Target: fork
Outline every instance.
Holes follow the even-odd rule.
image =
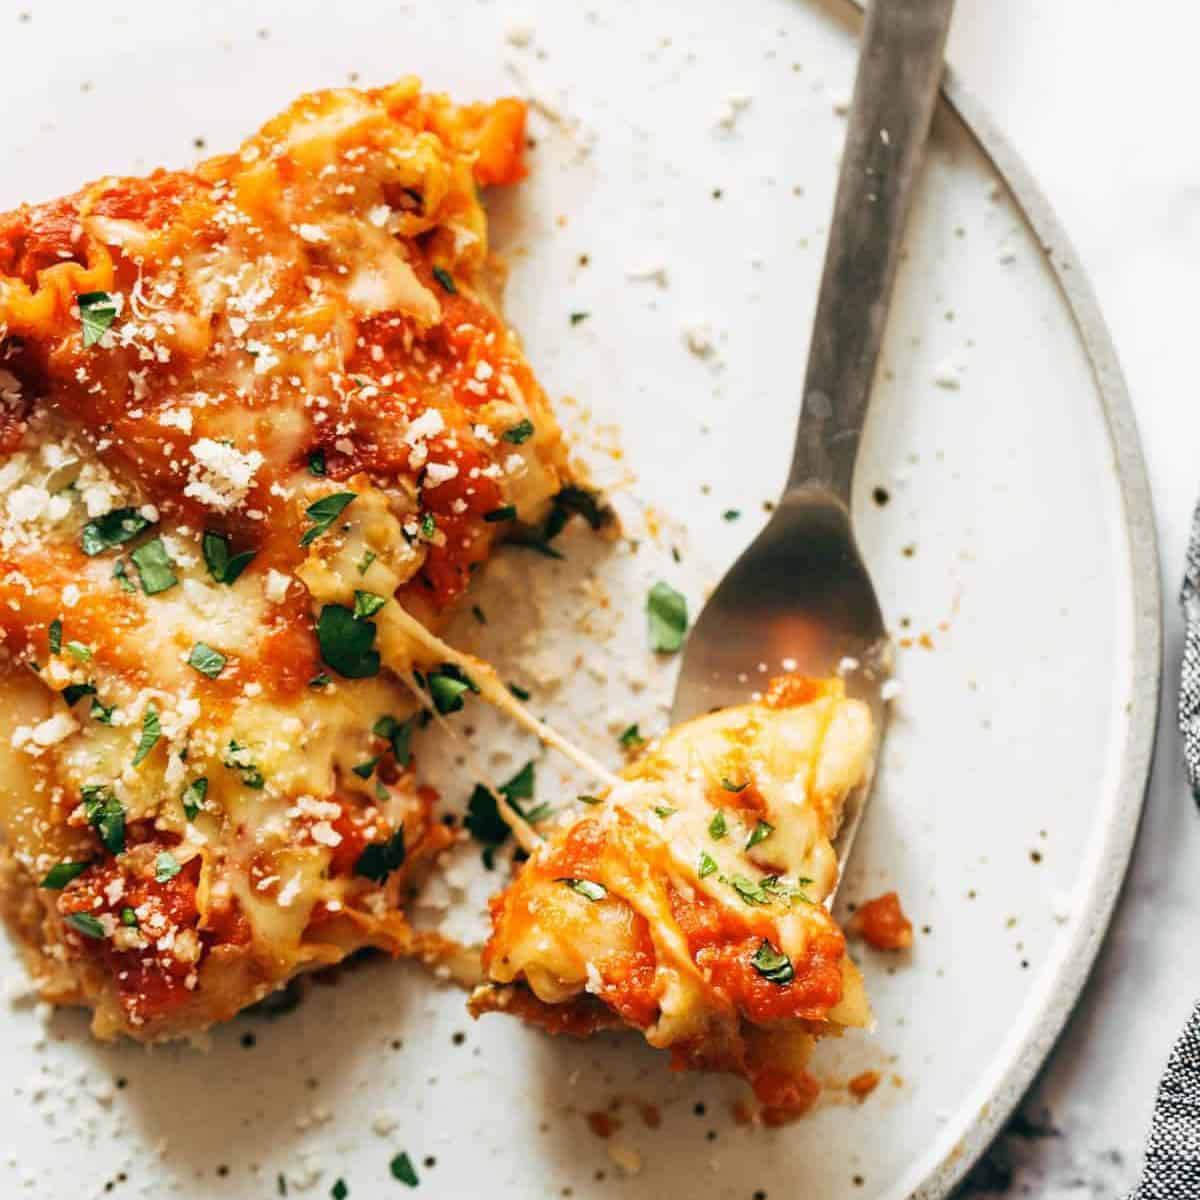
[[[793,459],[782,496],[765,527],[729,570],[703,608],[687,639],[671,714],[672,724],[725,705],[744,703],[772,671],[797,671],[814,676],[844,675],[848,694],[866,702],[872,713],[874,738],[865,783],[847,803],[836,845],[842,875],[865,808],[887,718],[886,687],[892,665],[892,648],[872,582],[855,541],[850,514],[853,476],[906,218],[936,99],[953,0],[874,0],[867,14],[811,342]]]

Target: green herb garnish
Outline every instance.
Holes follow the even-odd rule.
[[[415,718],[401,722],[389,715],[383,715],[376,722],[372,730],[375,736],[386,739],[390,744],[397,765],[402,768],[408,766],[411,756],[410,741]]]
[[[70,684],[63,688],[61,694],[68,707],[72,707],[85,696],[96,695],[96,686],[91,683],[83,683],[79,684]]]
[[[110,788],[104,785],[87,785],[80,790],[86,818],[107,850],[115,856],[124,852],[126,841],[125,835],[126,817],[124,807]]]
[[[722,512],[722,517],[725,521],[730,522],[734,521],[740,518],[741,514],[740,510],[734,509],[729,509]]]
[[[374,772],[375,768],[380,760],[380,756],[376,756],[353,766],[352,771],[355,775],[364,780],[368,780]]]
[[[718,809],[714,814],[709,823],[708,827],[708,831],[711,837],[715,840],[720,840],[726,835],[727,829],[725,814],[723,810]]]
[[[261,790],[265,785],[265,778],[257,765],[244,761],[245,754],[247,747],[242,746],[235,740],[231,740],[228,747],[227,757],[222,760],[224,766],[237,772],[241,775],[243,785],[253,790]]]
[[[217,678],[226,665],[227,660],[225,656],[203,643],[196,643],[189,656],[188,662],[195,670],[211,679]]]
[[[339,492],[325,496],[306,508],[306,516],[315,523],[300,539],[300,546],[306,547],[329,530],[333,524],[350,503],[356,498],[357,494],[352,492]]]
[[[510,521],[515,519],[518,511],[514,505],[508,504],[489,511],[483,515],[483,520],[488,523],[498,523]]]
[[[377,633],[375,625],[371,621],[358,619],[352,610],[342,605],[328,604],[323,607],[318,618],[317,633],[322,660],[345,678],[355,679],[378,676],[381,661],[379,653],[373,648]]]
[[[153,595],[167,590],[176,585],[178,580],[172,569],[173,565],[161,538],[154,538],[135,549],[130,556],[138,572],[144,592],[148,595]]]
[[[504,431],[501,435],[502,440],[514,444],[522,444],[534,434],[535,428],[530,420],[523,419],[515,425]]]
[[[113,567],[112,576],[117,580],[118,584],[122,590],[128,593],[132,593],[136,592],[136,587],[129,578],[124,560],[119,557],[115,562]]]
[[[593,881],[574,877],[561,877],[555,880],[564,884],[578,894],[593,902],[599,901],[607,897],[607,889],[602,885]]]
[[[57,864],[49,870],[39,883],[40,888],[51,890],[61,890],[81,874],[90,866],[90,862],[65,861]]]
[[[764,905],[770,903],[770,897],[761,885],[740,874],[735,874],[728,881],[744,902],[749,905]]]
[[[638,724],[635,723],[626,728],[620,735],[618,739],[620,746],[627,750],[635,750],[645,745],[646,739],[640,734]]]
[[[390,1172],[393,1178],[413,1188],[418,1186],[419,1180],[408,1154],[404,1151],[393,1157],[389,1165]]]
[[[57,655],[61,652],[62,644],[62,637],[63,625],[61,619],[56,618],[49,624],[48,633],[49,652],[53,655]]]
[[[420,535],[427,540],[433,539],[437,531],[437,527],[435,515],[428,511],[422,514],[420,522]]]
[[[255,557],[255,551],[246,551],[234,555],[230,555],[230,539],[224,534],[210,530],[205,530],[202,539],[202,552],[211,576],[215,582],[228,585],[232,585]]]
[[[464,694],[469,691],[478,693],[479,687],[455,664],[447,663],[428,673],[427,680],[428,686],[436,711],[442,715],[460,711],[464,706]]]
[[[161,736],[161,726],[159,716],[155,707],[151,704],[147,706],[143,717],[142,731],[132,764],[135,768],[142,763],[155,747]]]
[[[748,782],[736,783],[722,776],[721,785],[724,790],[733,793],[740,793],[748,787]]]
[[[666,583],[660,581],[651,588],[646,601],[650,646],[653,651],[661,653],[675,653],[681,648],[687,630],[688,620],[686,599]]]
[[[86,663],[92,660],[93,656],[91,649],[81,642],[72,640],[67,643],[65,647],[68,653],[78,661]]]
[[[366,550],[356,567],[359,575],[363,576],[372,564],[378,557],[376,553],[370,550]]]
[[[659,805],[654,808],[655,814],[660,818],[664,819],[673,815],[677,810],[672,807],[664,805]]]
[[[699,859],[698,874],[701,879],[705,878],[717,871],[717,863],[707,852],[701,851]]]
[[[748,850],[755,846],[767,838],[775,831],[775,826],[764,820],[758,820],[753,830],[747,840],[745,848]]]
[[[387,603],[386,598],[370,591],[356,590],[353,614],[356,619],[363,620],[368,619],[380,610]]]
[[[314,477],[321,478],[326,476],[327,472],[326,456],[323,448],[317,448],[310,452],[307,459],[309,472]]]
[[[442,288],[449,294],[457,294],[457,288],[454,279],[446,269],[440,266],[435,266],[432,271],[433,276]]]
[[[771,982],[781,986],[791,983],[794,978],[794,971],[791,961],[770,942],[764,938],[751,960],[752,965],[761,976]]]
[[[204,807],[209,783],[207,777],[200,777],[189,783],[182,796],[182,805],[187,819],[192,822]]]
[[[99,291],[78,295],[76,299],[78,307],[84,348],[89,348],[96,344],[110,328],[118,313],[117,299],[110,293]]]
[[[93,557],[128,542],[153,524],[135,508],[128,507],[113,510],[87,523],[84,527],[81,537],[81,549],[86,556]]]
[[[123,926],[137,928],[139,925],[138,917],[134,908],[129,906],[123,906],[120,912],[120,921]]]
[[[77,931],[87,937],[94,939],[101,939],[105,936],[103,924],[94,916],[87,913],[78,912],[69,914],[64,918],[65,922]]]
[[[571,326],[576,326],[588,318],[590,313],[583,311],[570,312],[569,318]]]
[[[531,693],[519,685],[510,682],[507,686],[510,693],[523,702],[528,701],[531,697]]]
[[[161,884],[167,882],[179,874],[182,869],[178,861],[170,851],[162,851],[157,854],[155,861],[155,881]]]
[[[402,825],[387,841],[380,843],[369,843],[364,848],[355,864],[355,873],[379,883],[384,882],[389,874],[400,867],[405,862],[406,852],[404,830]]]
[[[588,794],[581,794],[577,796],[577,800],[582,803],[591,806],[602,804],[602,798]]]
[[[343,1178],[338,1178],[334,1183],[330,1191],[331,1200],[346,1200],[349,1195],[349,1189]]]

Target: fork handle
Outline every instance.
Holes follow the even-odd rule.
[[[888,302],[913,189],[943,70],[943,52],[954,0],[873,0],[867,14],[813,330],[794,455],[785,494],[813,485],[829,488],[849,507],[855,462],[884,328]]]

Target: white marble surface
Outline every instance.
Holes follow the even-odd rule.
[[[1192,373],[1200,281],[1200,142],[1194,128],[1200,93],[1194,50],[1200,11],[1182,1],[1135,5],[1108,0],[961,0],[949,58],[1020,150],[1058,212],[1095,286],[1125,371],[1140,425],[1157,512],[1167,602],[1164,701],[1155,772],[1134,860],[1116,919],[1084,999],[1023,1111],[1040,1121],[1046,1109],[1059,1137],[1004,1137],[992,1157],[1014,1165],[1011,1193],[1055,1199],[1120,1196],[1136,1179],[1159,1073],[1200,989],[1195,946],[1196,906],[1200,896],[1200,820],[1183,778],[1174,710],[1182,634],[1176,599],[1192,506],[1200,494],[1200,414]]]

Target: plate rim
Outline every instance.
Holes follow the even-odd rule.
[[[1119,360],[1096,294],[1063,225],[1023,159],[985,107],[964,84],[952,63],[946,62],[937,111],[949,116],[972,138],[1010,194],[1023,221],[1037,241],[1079,335],[1090,369],[1113,456],[1131,580],[1131,671],[1125,736],[1115,786],[1116,804],[1100,845],[1095,880],[1079,900],[1089,919],[1077,921],[1059,958],[1058,985],[1046,992],[1032,1016],[1031,1030],[1015,1048],[968,1131],[935,1162],[909,1195],[911,1200],[944,1200],[995,1140],[1055,1047],[1081,997],[1109,929],[1132,857],[1149,785],[1161,705],[1164,636],[1161,560],[1151,491],[1134,409]],[[860,23],[864,12],[863,0],[836,0],[843,22]],[[828,12],[830,0],[817,0]]]

